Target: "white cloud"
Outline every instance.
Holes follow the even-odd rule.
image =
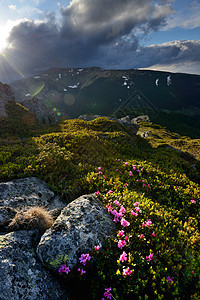
[[[17,10],[16,9],[16,5],[9,5],[8,8],[13,11]]]
[[[193,29],[199,27],[200,27],[200,4],[198,1],[194,1],[188,6],[184,6],[176,12],[176,14],[172,16],[168,19],[168,22],[164,29],[165,30],[167,30],[178,27],[188,29]]]

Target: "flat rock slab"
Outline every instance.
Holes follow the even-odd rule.
[[[17,231],[4,235],[0,235],[0,299],[10,299],[19,300],[17,299],[36,300],[41,299],[46,300],[53,299],[51,300],[59,299],[65,300],[69,299],[65,290],[55,279],[49,272],[50,271],[44,269],[41,263],[37,261],[35,252],[32,246],[32,242],[34,234],[34,231]]]
[[[93,195],[84,195],[73,201],[64,208],[52,227],[44,233],[37,248],[37,254],[42,263],[49,268],[57,272],[61,264],[66,263],[71,268],[75,267],[79,260],[78,259],[82,253],[86,253],[92,249],[96,245],[103,244],[108,237],[112,236],[115,230],[115,225],[111,217],[102,206],[101,202],[96,199]]]

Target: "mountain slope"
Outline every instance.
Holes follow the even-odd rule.
[[[200,255],[199,251],[200,233],[199,221],[200,217],[200,153],[198,152],[200,140],[193,140],[169,132],[160,126],[149,122],[140,124],[140,131],[149,131],[150,138],[144,139],[137,135],[130,134],[125,128],[115,121],[104,118],[99,118],[92,121],[87,121],[76,119],[63,121],[53,127],[46,128],[46,133],[41,134],[37,131],[34,137],[22,140],[17,144],[4,145],[0,144],[0,181],[31,176],[38,177],[46,181],[54,191],[59,193],[67,204],[78,196],[88,193],[95,193],[96,197],[107,209],[116,223],[116,235],[100,248],[98,252],[92,249],[89,253],[92,258],[86,266],[80,265],[86,272],[82,278],[75,267],[66,277],[66,285],[73,289],[75,295],[73,299],[101,299],[106,287],[112,287],[111,293],[115,299],[153,299],[189,299],[198,300],[200,292]],[[63,257],[67,257],[68,249],[62,247]],[[195,154],[196,158],[188,154],[188,150]],[[81,250],[77,248],[77,255],[81,254]],[[122,259],[122,253],[127,259]],[[60,279],[63,277],[57,273]]]
[[[172,130],[195,137],[200,137],[200,123],[199,119],[200,113],[200,75],[195,75],[183,74],[144,70],[105,70],[98,68],[75,69],[59,68],[52,68],[36,76],[14,82],[11,85],[17,100],[21,103],[26,103],[23,101],[36,97],[42,101],[46,106],[59,113],[63,112],[70,117],[77,117],[81,114],[87,113],[91,113],[121,117],[128,114],[132,117],[142,114],[149,114],[152,121],[167,126]],[[173,122],[173,128],[169,127]]]

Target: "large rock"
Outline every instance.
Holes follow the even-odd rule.
[[[0,224],[1,230],[3,230],[2,226],[6,226],[9,222],[14,217],[17,212],[26,209],[30,207],[40,206],[44,207],[51,212],[53,217],[58,216],[62,208],[66,206],[61,200],[60,197],[55,195],[53,191],[51,191],[47,184],[43,181],[37,178],[33,177],[27,177],[29,178],[17,179],[12,181],[0,183]],[[7,230],[7,228],[4,229]]]
[[[115,229],[115,226],[111,218],[98,200],[97,201],[93,195],[84,195],[70,203],[67,207],[63,209],[60,215],[51,228],[44,233],[37,248],[37,253],[39,258],[45,266],[57,272],[60,265],[66,262],[67,257],[67,265],[71,268],[75,267],[78,261],[78,259],[81,253],[86,253],[96,245],[103,244],[108,237],[112,235]]]
[[[53,191],[51,191],[47,184],[43,181],[35,177],[27,177],[29,178],[17,179],[12,181],[0,183],[0,206],[7,206],[12,207],[16,209],[23,208],[26,206],[46,206],[46,207],[50,206],[53,208],[52,202],[56,201],[56,205],[63,207],[63,203],[56,197]]]
[[[32,300],[44,299],[60,300],[69,299],[67,293],[61,284],[58,283],[48,270],[45,270],[40,262],[38,262],[33,248],[34,231],[17,231],[4,235],[0,235],[0,299],[4,300],[9,299],[19,300],[17,299]]]

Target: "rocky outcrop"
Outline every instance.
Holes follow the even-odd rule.
[[[7,117],[6,106],[6,105],[8,102],[9,101],[15,101],[15,98],[13,93],[9,85],[5,84],[2,84],[0,81],[0,118],[3,117]]]
[[[31,300],[46,299],[51,300],[60,299],[65,300],[69,299],[66,291],[62,285],[49,273],[49,271],[44,269],[42,265],[37,259],[34,249],[34,239],[35,231],[16,231],[4,235],[0,235],[0,299],[8,300],[13,299],[17,300],[22,299]]]
[[[137,116],[137,117],[132,119],[131,122],[131,123],[136,124],[138,124],[140,122],[150,122],[150,119],[148,115],[140,115],[142,116]]]
[[[93,114],[84,114],[82,115],[81,115],[77,118],[87,121],[91,121],[97,118],[103,117],[108,119],[111,120],[115,121],[124,126],[131,135],[136,135],[137,131],[138,131],[139,127],[138,125],[132,122],[129,116],[126,116],[122,118],[118,119],[119,118],[114,118],[110,117],[97,115]]]
[[[39,123],[46,124],[53,124],[57,123],[60,119],[61,115],[61,113],[53,110],[53,108],[50,108],[45,105],[43,99],[39,99],[36,97],[33,98],[29,97],[28,98],[20,102],[20,103],[30,111],[35,114],[36,118]],[[67,116],[62,113],[62,116],[67,117]]]
[[[111,218],[102,206],[100,202],[96,200],[94,196],[90,195],[86,195],[80,197],[72,202],[64,209],[51,228],[44,233],[37,248],[37,254],[42,263],[49,268],[57,272],[60,265],[55,262],[66,263],[66,257],[68,266],[71,268],[75,267],[78,262],[78,258],[81,254],[91,250],[96,245],[103,244],[108,237],[112,235],[115,229],[115,226]]]

